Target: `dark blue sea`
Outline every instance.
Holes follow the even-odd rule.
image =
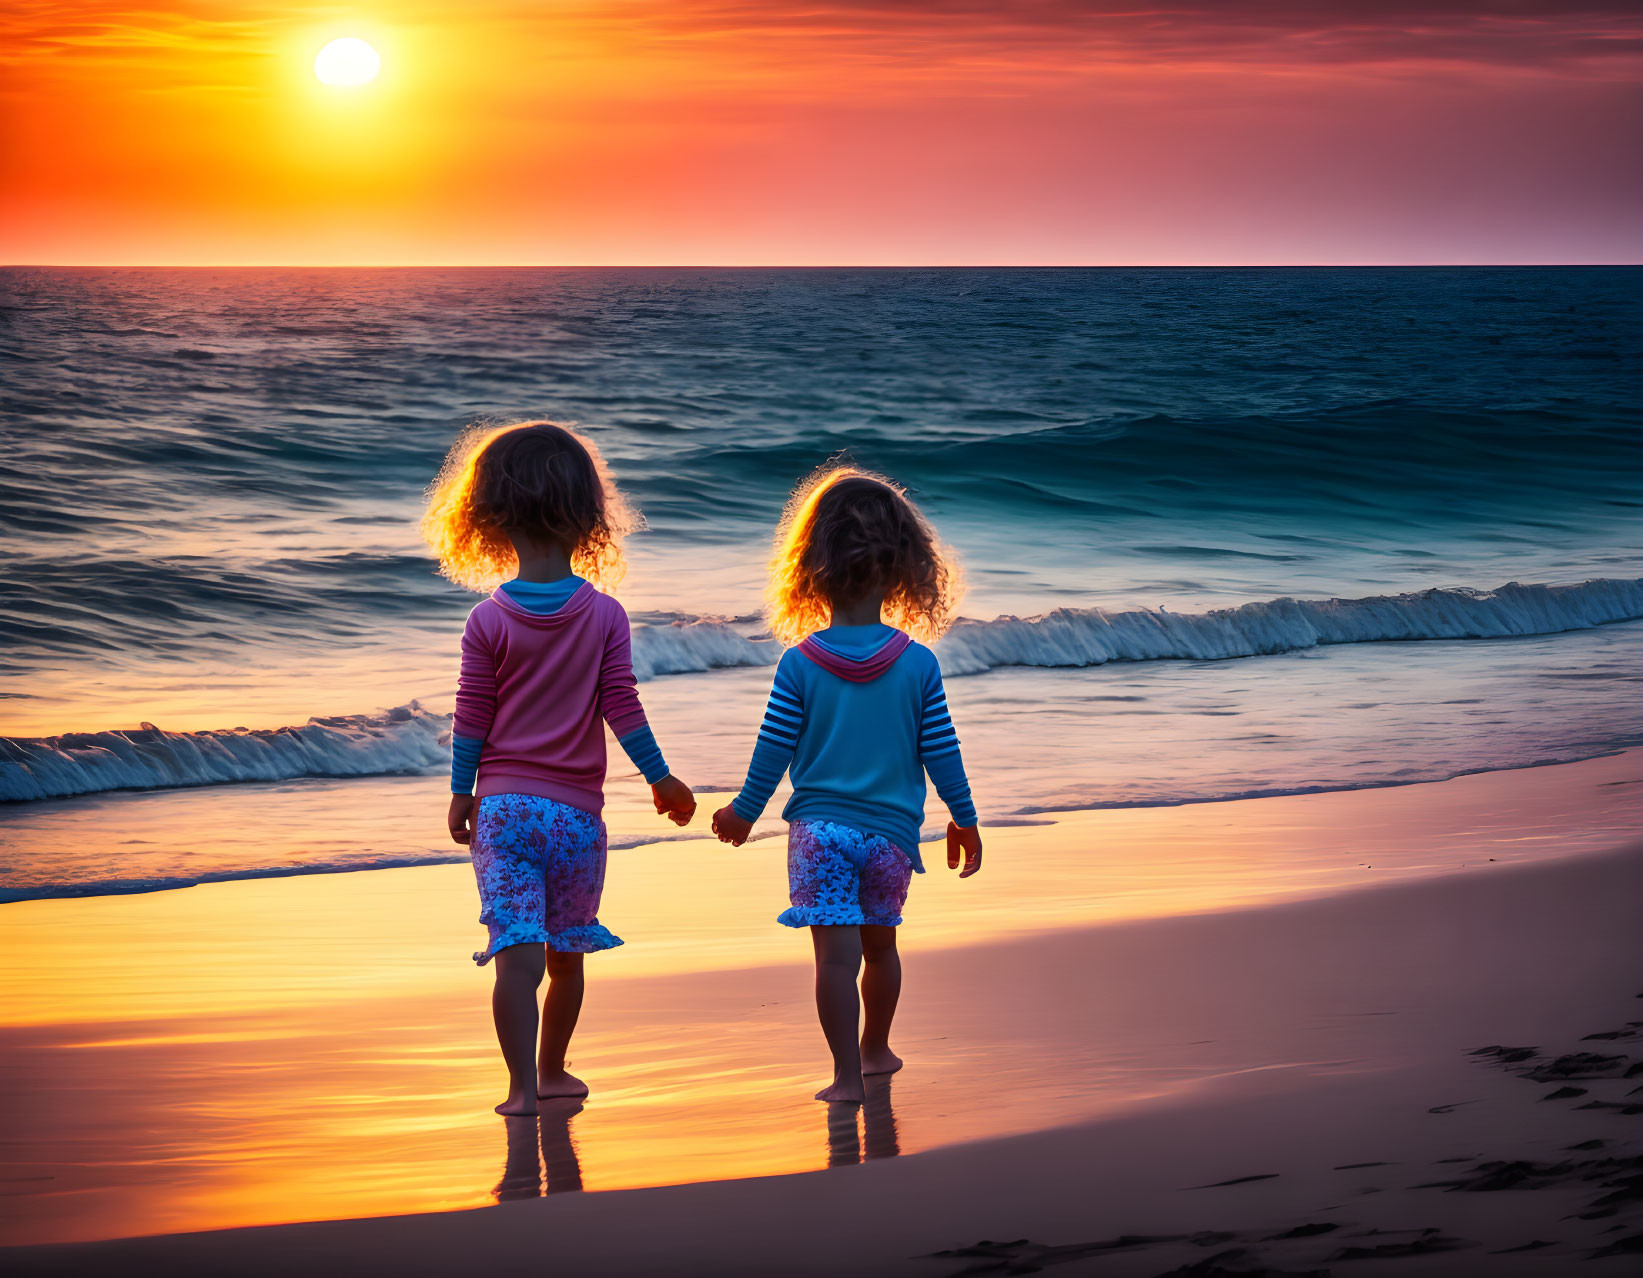
[[[1006,822],[1065,807],[1160,803],[1379,785],[1591,756],[1643,741],[1643,269],[613,270],[7,270],[0,273],[0,801],[0,890],[13,898],[444,858],[450,853],[407,825],[340,842],[302,834],[304,818],[409,774],[437,793],[460,625],[474,598],[437,577],[415,531],[422,494],[452,438],[474,420],[545,416],[582,424],[649,523],[632,541],[625,587],[645,693],[677,771],[703,787],[736,787],[775,650],[757,616],[769,534],[791,484],[818,464],[843,456],[905,483],[965,562],[965,620],[939,647],[985,816]],[[296,832],[275,855],[226,833],[207,850],[113,839],[147,791],[189,791],[231,832],[273,784]]]

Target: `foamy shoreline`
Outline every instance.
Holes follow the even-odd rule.
[[[1643,579],[1594,579],[1565,585],[1511,583],[1489,590],[1435,588],[1393,596],[1310,600],[1284,597],[1196,614],[1173,613],[1163,608],[1126,611],[1063,608],[1041,616],[962,620],[935,648],[947,678],[1010,668],[1083,669],[1124,662],[1232,660],[1362,643],[1481,640],[1555,635],[1643,619]],[[145,722],[140,728],[0,738],[0,804],[113,791],[295,779],[390,775],[437,769],[445,762],[450,718],[414,700],[386,711],[317,716],[300,725],[170,732]],[[716,618],[684,618],[667,625],[639,625],[634,630],[634,666],[639,680],[776,663],[781,646]]]
[[[444,758],[419,774],[309,779],[112,792],[19,805],[5,812],[13,861],[0,885],[0,904],[104,895],[140,895],[212,884],[466,863],[466,853],[446,842],[439,817],[444,807]],[[1039,792],[1022,792],[1011,783],[1022,775],[1022,764],[999,775],[996,758],[979,751],[975,774],[984,793],[983,824],[991,832],[1082,821],[1087,812],[1152,810],[1429,785],[1499,772],[1533,773],[1623,756],[1626,742],[1516,761],[1437,767],[1442,761],[1412,761],[1397,775],[1276,785],[1238,787],[1131,795],[1137,787],[1117,787],[1117,797],[1082,796],[1065,780],[1041,779]],[[711,842],[701,827],[680,831],[656,819],[636,778],[612,775],[606,812],[613,854],[658,854],[669,844]],[[780,792],[753,834],[757,844],[783,835]],[[443,720],[414,706],[392,728],[417,733]],[[691,774],[705,803],[735,787],[708,774]],[[710,727],[721,739],[708,745],[708,758],[734,737],[734,715]],[[1112,763],[1073,761],[1065,768],[1068,778]],[[940,814],[933,810],[924,841],[941,838]],[[689,709],[663,702],[651,709],[671,717]],[[179,827],[190,831],[186,845],[173,840]],[[763,692],[747,679],[738,693]]]

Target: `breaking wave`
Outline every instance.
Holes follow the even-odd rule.
[[[413,773],[447,765],[450,716],[432,713],[415,702],[381,714],[318,717],[301,726],[272,729],[222,729],[197,732],[168,732],[146,723],[137,729],[68,734],[44,738],[0,739],[0,801],[24,801],[105,791],[292,779],[302,777],[350,777]]]
[[[234,868],[183,875],[164,875],[115,879],[0,885],[0,905],[29,900],[118,895],[131,895],[174,890],[205,884],[271,878],[281,878],[321,874],[348,873],[468,862],[469,856],[466,851],[459,853],[435,853],[333,860],[318,860],[298,865]]]
[[[1005,666],[1088,667],[1116,661],[1228,659],[1285,653],[1326,645],[1390,641],[1491,639],[1560,633],[1643,617],[1643,579],[1599,579],[1571,585],[1509,584],[1495,590],[1435,589],[1393,596],[1313,601],[1284,598],[1195,614],[1155,609],[1120,611],[1062,609],[1040,617],[959,622],[936,648],[948,676],[976,674]],[[18,802],[107,791],[292,779],[427,773],[446,767],[450,718],[412,702],[384,713],[315,718],[300,727],[168,732],[146,723],[139,729],[0,740],[0,801]],[[775,663],[782,649],[772,640],[748,635],[728,621],[698,619],[634,629],[634,663],[639,679]]]
[[[977,674],[1004,666],[1075,667],[1126,661],[1173,659],[1211,660],[1285,653],[1324,645],[1390,641],[1489,639],[1558,633],[1643,617],[1643,580],[1599,579],[1571,585],[1508,584],[1495,590],[1435,589],[1392,596],[1312,601],[1283,598],[1195,614],[1153,609],[1118,612],[1066,609],[1030,619],[1005,617],[986,622],[960,621],[937,647],[945,675]]]

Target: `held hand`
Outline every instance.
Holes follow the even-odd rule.
[[[666,815],[678,826],[686,826],[692,818],[697,805],[690,787],[670,773],[652,786],[654,806],[658,814]]]
[[[721,841],[736,846],[741,846],[751,834],[752,824],[739,816],[729,804],[714,813],[712,824],[713,831]]]
[[[451,837],[456,844],[469,845],[472,837],[476,802],[474,795],[452,794],[448,813],[448,829]]]
[[[964,852],[964,866],[959,875],[961,879],[970,877],[980,870],[982,859],[982,841],[977,827],[959,827],[950,820],[947,832],[947,852],[949,869],[958,869],[960,864],[960,851]]]

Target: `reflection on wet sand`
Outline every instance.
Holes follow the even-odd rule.
[[[502,1177],[492,1192],[497,1202],[538,1197],[542,1192],[542,1173],[538,1139],[538,1121],[535,1115],[503,1116],[507,1141],[506,1161]]]
[[[827,1166],[831,1168],[857,1164],[862,1160],[857,1125],[857,1112],[860,1107],[856,1102],[840,1101],[826,1103],[826,1126],[828,1151]]]
[[[859,1164],[865,1156],[867,1160],[898,1156],[900,1149],[892,1098],[892,1075],[872,1075],[865,1079],[865,1099],[864,1103],[834,1102],[826,1106],[826,1122],[829,1168]],[[862,1117],[859,1131],[857,1120],[858,1111]]]
[[[870,1160],[899,1156],[900,1149],[895,1115],[891,1098],[893,1074],[871,1075],[865,1079],[865,1102],[863,1108],[863,1123],[865,1134],[865,1157]]]
[[[581,1191],[583,1187],[581,1167],[576,1147],[570,1131],[570,1119],[582,1111],[583,1103],[573,1098],[542,1102],[539,1116],[541,1149],[546,1175],[545,1192],[549,1194]]]
[[[580,1161],[570,1130],[570,1120],[584,1108],[580,1099],[544,1102],[538,1116],[504,1116],[507,1144],[506,1161],[502,1177],[491,1193],[497,1202],[568,1192],[577,1192],[583,1189]]]

